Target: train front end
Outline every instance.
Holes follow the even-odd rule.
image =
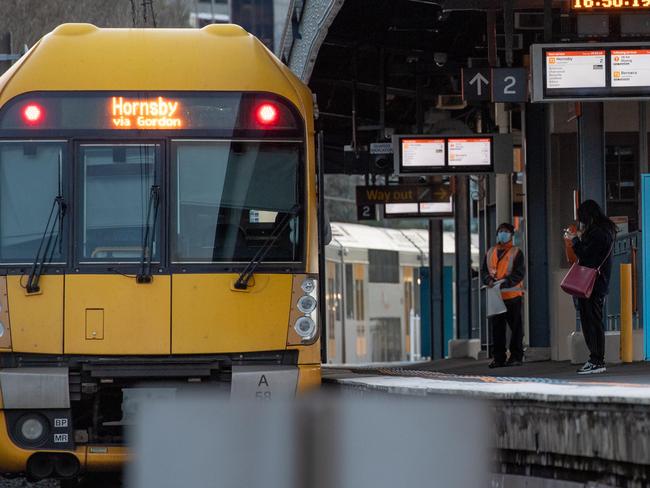
[[[87,472],[119,469],[128,457],[123,438],[142,402],[171,397],[195,385],[241,398],[265,400],[290,396],[320,385],[318,253],[312,98],[308,89],[252,36],[236,26],[210,26],[201,30],[100,29],[86,24],[68,24],[47,35],[0,79],[0,473],[27,473],[35,478],[70,478]]]

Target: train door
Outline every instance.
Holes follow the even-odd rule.
[[[64,353],[69,354],[170,354],[170,336],[171,290],[170,277],[161,267],[162,258],[161,239],[161,198],[164,198],[162,175],[163,147],[161,142],[140,142],[134,143],[78,143],[75,147],[75,208],[74,237],[75,274],[66,274],[65,281]],[[143,276],[153,269],[154,278]]]
[[[327,329],[327,359],[328,363],[334,363],[341,362],[341,347],[340,340],[342,324],[342,311],[341,302],[342,294],[341,290],[340,267],[339,263],[327,260],[326,265],[326,287]]]
[[[415,351],[417,350],[415,345],[416,341],[416,324],[414,296],[414,271],[413,267],[406,266],[402,267],[403,287],[403,316],[405,343],[404,350],[407,358],[413,358]]]

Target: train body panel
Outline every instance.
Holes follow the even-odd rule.
[[[0,391],[4,400],[0,412],[0,472],[26,472],[36,478],[71,476],[60,466],[63,461],[78,465],[75,472],[117,469],[127,458],[123,434],[129,410],[125,405],[147,395],[141,391],[151,386],[181,391],[187,383],[250,398],[293,395],[320,385],[315,147],[312,92],[258,40],[236,25],[212,25],[202,29],[101,29],[88,24],[68,24],[45,36],[0,78]],[[25,423],[39,426],[41,437],[31,438]],[[37,398],[29,404],[20,403],[23,398]]]

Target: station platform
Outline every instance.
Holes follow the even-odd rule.
[[[598,481],[600,486],[646,487],[650,476],[650,363],[610,364],[605,374],[577,375],[578,366],[565,362],[542,362],[526,363],[522,366],[488,369],[489,360],[455,359],[428,362],[378,365],[323,367],[324,386],[334,387],[342,393],[365,396],[391,394],[419,397],[446,397],[462,398],[484,404],[492,418],[490,444],[493,449],[494,474],[533,476],[562,480]],[[528,484],[497,484],[492,486],[533,486]],[[535,486],[566,486],[541,484]]]
[[[323,371],[323,383],[363,389],[418,396],[439,394],[469,396],[490,399],[535,400],[561,402],[624,403],[650,405],[650,363],[644,362],[608,365],[605,374],[578,375],[576,371],[579,366],[565,362],[548,361],[525,363],[519,366],[488,369],[489,360],[459,359],[446,359],[426,362],[352,366],[324,366]]]

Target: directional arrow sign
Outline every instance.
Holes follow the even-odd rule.
[[[462,69],[463,91],[463,99],[467,101],[477,101],[490,100],[491,96],[491,71],[488,67],[481,69]]]

